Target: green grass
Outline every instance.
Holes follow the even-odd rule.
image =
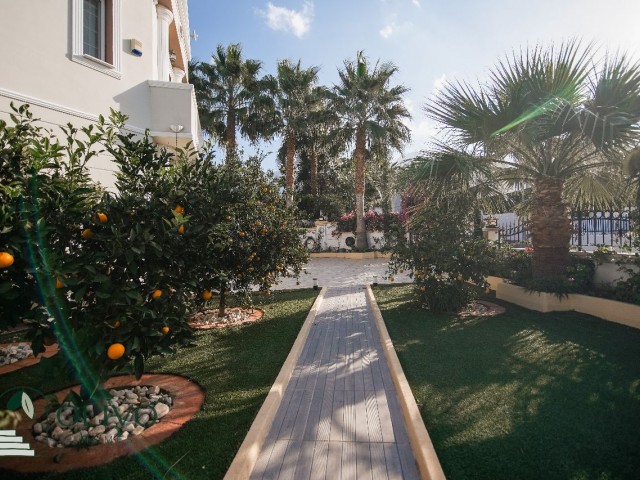
[[[460,319],[452,315],[434,314],[418,308],[411,301],[411,285],[375,288],[375,294],[397,352],[446,475],[448,479],[638,479],[640,470],[640,331],[575,312],[539,313],[497,301],[508,309],[497,317]]]
[[[265,310],[265,317],[261,322],[247,326],[197,332],[195,347],[181,349],[176,355],[151,360],[146,371],[182,374],[198,382],[207,392],[202,410],[170,439],[152,449],[162,462],[153,462],[162,475],[173,463],[178,462],[165,478],[208,479],[222,478],[236,453],[290,350],[318,292],[309,289],[289,292],[274,292],[274,296],[263,300],[263,305],[255,305]],[[43,475],[19,476],[11,472],[0,473],[0,478],[77,479],[148,479],[154,476],[133,457],[127,457],[99,467],[71,472],[60,475]],[[64,386],[59,385],[36,365],[11,374],[0,376],[0,392],[14,385],[36,386],[42,390],[56,390]]]

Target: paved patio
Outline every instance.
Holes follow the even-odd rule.
[[[291,289],[313,287],[313,277],[318,279],[318,286],[351,286],[371,284],[373,280],[373,276],[377,274],[377,279],[380,284],[393,283],[387,278],[388,260],[383,258],[362,260],[325,258],[311,258],[305,267],[306,274],[301,275],[298,284],[295,279],[287,278],[279,280],[279,285],[272,287],[276,289]],[[408,283],[412,281],[406,273],[394,275],[394,283]]]
[[[362,286],[333,286],[328,288],[257,461],[252,473],[251,479],[413,479],[419,476],[395,390],[381,346],[375,323]],[[319,261],[312,260],[311,269],[326,283],[350,282],[354,275],[366,275],[365,267],[373,262],[380,272],[381,262],[367,260],[358,265],[358,273],[354,273],[353,260]],[[335,277],[320,277],[321,270],[326,275],[329,262],[340,269]]]

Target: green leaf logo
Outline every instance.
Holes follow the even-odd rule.
[[[34,413],[34,407],[33,403],[31,399],[26,392],[22,391],[18,391],[11,397],[7,404],[7,409],[15,411],[22,408],[27,416],[31,419],[33,419]]]

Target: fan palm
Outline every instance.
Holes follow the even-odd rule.
[[[285,163],[285,187],[286,205],[290,208],[293,204],[295,159],[297,143],[308,123],[309,114],[322,99],[322,89],[317,86],[319,67],[313,66],[305,69],[301,67],[301,62],[293,63],[288,60],[281,60],[277,66],[277,78],[270,80],[273,86],[276,116],[276,127],[283,137],[286,152]]]
[[[272,102],[267,87],[267,83],[258,76],[263,65],[259,60],[243,59],[241,44],[231,44],[226,47],[218,45],[210,63],[200,62],[193,64],[191,80],[197,92],[198,108],[202,126],[206,133],[216,138],[220,145],[226,147],[227,158],[234,155],[237,144],[236,135],[238,128],[242,136],[253,142],[261,138],[268,139],[274,134],[268,116],[272,111]]]
[[[567,194],[585,199],[612,201],[606,173],[637,140],[640,130],[640,66],[629,62],[624,55],[606,56],[599,62],[595,61],[592,47],[582,48],[577,41],[563,43],[559,48],[536,48],[516,54],[499,63],[490,73],[490,83],[475,88],[465,83],[448,83],[426,108],[428,115],[441,124],[449,142],[460,156],[473,156],[479,161],[467,163],[475,174],[475,166],[490,164],[500,167],[491,172],[505,184],[528,186],[531,197],[528,212],[534,250],[534,275],[538,278],[564,274],[569,258],[570,224],[568,214]]]
[[[404,145],[410,138],[410,131],[403,121],[409,119],[410,115],[403,102],[402,97],[409,89],[402,85],[390,87],[390,80],[398,71],[397,67],[389,62],[370,64],[362,51],[359,51],[356,60],[345,60],[343,69],[339,71],[339,82],[334,88],[335,108],[342,118],[344,131],[354,144],[356,219],[356,247],[363,249],[368,247],[364,216],[365,170],[365,157],[368,145],[382,144],[401,152]]]

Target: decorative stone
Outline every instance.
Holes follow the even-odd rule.
[[[33,426],[33,430],[34,434],[38,435],[42,433],[43,432],[43,428],[41,423],[35,423]]]
[[[155,407],[156,415],[157,413],[157,418],[160,419],[166,415],[169,411],[170,410],[169,406],[164,403],[157,403]]]
[[[145,429],[143,426],[137,425],[131,433],[136,436],[140,435]]]
[[[89,435],[95,437],[99,435],[104,433],[106,431],[106,427],[103,425],[99,425],[95,427],[94,427],[89,430]]]

